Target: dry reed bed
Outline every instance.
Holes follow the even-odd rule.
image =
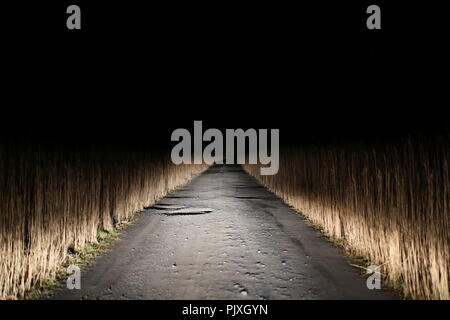
[[[71,151],[47,147],[19,147],[11,145],[0,146],[0,299],[20,297],[34,285],[55,277],[58,269],[66,258],[69,248],[77,249],[88,243],[96,243],[99,230],[111,230],[114,224],[127,220],[135,213],[150,205],[176,187],[185,183],[194,175],[207,168],[202,165],[175,166],[165,154],[153,154],[120,150],[110,150],[82,149]]]
[[[350,253],[365,257],[374,264],[383,265],[382,272],[408,297],[416,299],[449,299],[450,241],[450,144],[449,134],[431,138],[415,137],[380,145],[341,146],[289,148],[282,149],[279,174],[272,176],[260,176],[257,165],[245,165],[247,171],[313,222],[320,225],[332,239],[342,244]]]

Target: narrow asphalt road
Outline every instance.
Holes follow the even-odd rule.
[[[183,188],[162,199],[158,204],[142,213],[137,223],[126,230],[111,251],[100,257],[81,274],[81,290],[58,289],[48,298],[55,299],[386,299],[395,298],[391,294],[378,290],[367,290],[366,281],[333,246],[320,237],[301,217],[238,166],[214,166]],[[189,208],[209,208],[214,211],[202,214],[169,214],[185,206]],[[203,210],[194,209],[193,213]]]

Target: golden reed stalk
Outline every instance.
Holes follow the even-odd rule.
[[[367,258],[371,263],[381,265],[389,280],[408,297],[415,299],[449,299],[450,241],[450,139],[448,133],[433,137],[414,137],[387,144],[319,147],[285,148],[281,150],[280,169],[276,176],[260,176],[258,165],[245,165],[246,170],[314,223],[318,224],[334,240],[342,244],[350,253]]]
[[[167,153],[159,154],[130,151],[84,149],[68,151],[61,148],[18,146],[9,144],[0,147],[0,298],[5,299],[21,297],[34,285],[55,277],[58,269],[65,260],[69,248],[77,249],[88,243],[96,243],[98,231],[113,229],[113,225],[131,218],[133,214],[152,204],[158,199],[177,187],[185,183],[194,175],[206,169],[206,165],[173,165]]]

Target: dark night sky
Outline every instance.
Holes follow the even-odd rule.
[[[204,127],[235,128],[280,128],[282,141],[308,142],[335,139],[383,139],[418,131],[428,132],[445,129],[447,125],[449,70],[448,35],[445,30],[445,10],[422,3],[395,7],[382,3],[382,30],[370,31],[365,28],[365,5],[342,6],[338,4],[294,7],[243,7],[235,5],[212,8],[185,6],[176,8],[97,6],[80,3],[82,14],[82,31],[70,31],[65,28],[65,3],[49,8],[26,7],[3,10],[1,51],[3,68],[2,76],[7,82],[1,110],[1,134],[5,137],[32,137],[38,140],[66,142],[132,143],[142,141],[165,144],[169,141],[171,131],[178,127],[192,128],[193,120],[204,120]]]

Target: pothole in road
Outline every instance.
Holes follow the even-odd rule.
[[[158,204],[151,207],[152,208],[160,210],[178,210],[186,208],[186,206],[173,205],[169,204]]]
[[[232,185],[233,188],[240,189],[261,189],[265,188],[265,187],[257,185]]]
[[[170,196],[166,196],[166,198],[171,199],[196,199],[199,197],[197,196],[181,196],[174,195]]]
[[[237,199],[254,200],[270,200],[272,199],[268,197],[264,197],[248,196],[234,196],[232,197]]]
[[[208,213],[213,211],[213,209],[205,207],[192,207],[176,205],[164,204],[158,204],[151,207],[155,209],[161,210],[161,212],[167,215],[190,215],[203,214]]]

